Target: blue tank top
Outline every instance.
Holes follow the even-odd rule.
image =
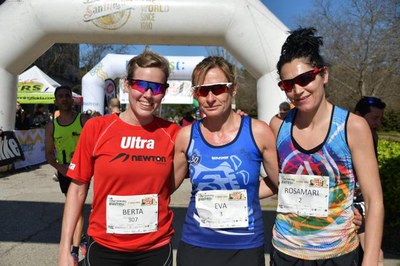
[[[264,245],[264,236],[262,214],[259,199],[259,172],[262,159],[262,155],[256,144],[252,134],[250,117],[242,117],[240,128],[235,139],[231,142],[222,146],[214,146],[207,143],[200,130],[201,121],[196,121],[192,127],[191,138],[187,152],[189,166],[190,180],[192,184],[192,189],[190,201],[183,228],[182,241],[192,245],[207,248],[230,249],[247,249],[259,247]],[[195,196],[199,191],[214,190],[236,190],[243,189],[247,191],[247,205],[249,226],[236,228],[223,228],[213,229],[200,226],[198,213],[195,207]]]
[[[288,255],[307,260],[327,259],[340,256],[350,252],[359,246],[356,229],[352,221],[353,217],[352,205],[355,180],[351,153],[347,143],[346,130],[346,125],[349,114],[347,110],[334,106],[332,112],[329,130],[324,141],[319,145],[311,150],[305,150],[298,144],[292,136],[293,121],[296,115],[296,108],[289,112],[285,118],[279,131],[277,139],[277,145],[280,173],[287,174],[329,176],[329,190],[328,217],[318,217],[299,215],[292,213],[277,213],[273,234],[272,244],[275,248]]]

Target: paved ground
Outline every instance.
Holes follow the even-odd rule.
[[[51,266],[56,265],[64,198],[60,192],[58,184],[51,178],[54,172],[51,166],[44,164],[26,171],[17,172],[10,174],[0,173],[0,266],[28,266],[32,265]],[[175,214],[174,227],[176,232],[173,242],[175,252],[181,234],[180,230],[186,210],[190,188],[190,186],[186,181],[181,188],[172,196],[172,208]],[[274,200],[262,201],[266,235],[267,241],[271,237],[270,233],[275,214],[273,210]],[[400,266],[400,259],[389,255],[390,258],[385,260],[385,265],[392,266]],[[90,192],[84,212],[88,215],[90,208],[91,197]],[[266,250],[266,261],[269,262],[268,244]]]

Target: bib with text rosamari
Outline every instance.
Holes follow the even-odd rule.
[[[158,198],[157,194],[148,194],[146,195],[124,196],[108,195],[107,200],[106,213],[107,233],[124,234],[136,234],[153,232],[157,230],[158,224]]]
[[[328,217],[329,193],[329,177],[327,176],[305,175],[279,174],[279,179],[278,202],[277,212],[286,213],[292,213],[305,216],[324,217]]]
[[[248,218],[247,195],[247,191],[242,189],[243,190],[218,190],[200,191],[196,193],[195,203],[197,212],[200,218],[200,227],[217,228],[233,228],[248,227]]]

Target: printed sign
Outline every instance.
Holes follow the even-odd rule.
[[[14,164],[15,169],[19,169],[24,167],[38,164],[46,162],[45,153],[45,128],[36,128],[38,129],[22,130],[16,130],[15,133],[17,139],[23,152],[25,159],[17,161]]]
[[[24,155],[16,137],[13,131],[3,131],[1,135],[0,136],[0,166],[6,165],[10,164],[19,159],[24,159]]]

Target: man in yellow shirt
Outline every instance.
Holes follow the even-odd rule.
[[[77,144],[84,124],[90,118],[86,115],[78,113],[73,110],[73,101],[71,88],[67,86],[61,86],[56,88],[54,95],[55,95],[55,104],[59,110],[59,116],[51,122],[47,124],[45,134],[46,138],[45,145],[46,158],[49,164],[53,166],[57,171],[57,175],[62,193],[67,194],[71,179],[65,175],[71,160]],[[84,223],[83,212],[76,226],[72,246],[72,255],[74,256],[76,264],[78,263],[79,254],[78,252],[81,241]],[[81,251],[83,255],[86,253],[86,246],[81,244]]]

